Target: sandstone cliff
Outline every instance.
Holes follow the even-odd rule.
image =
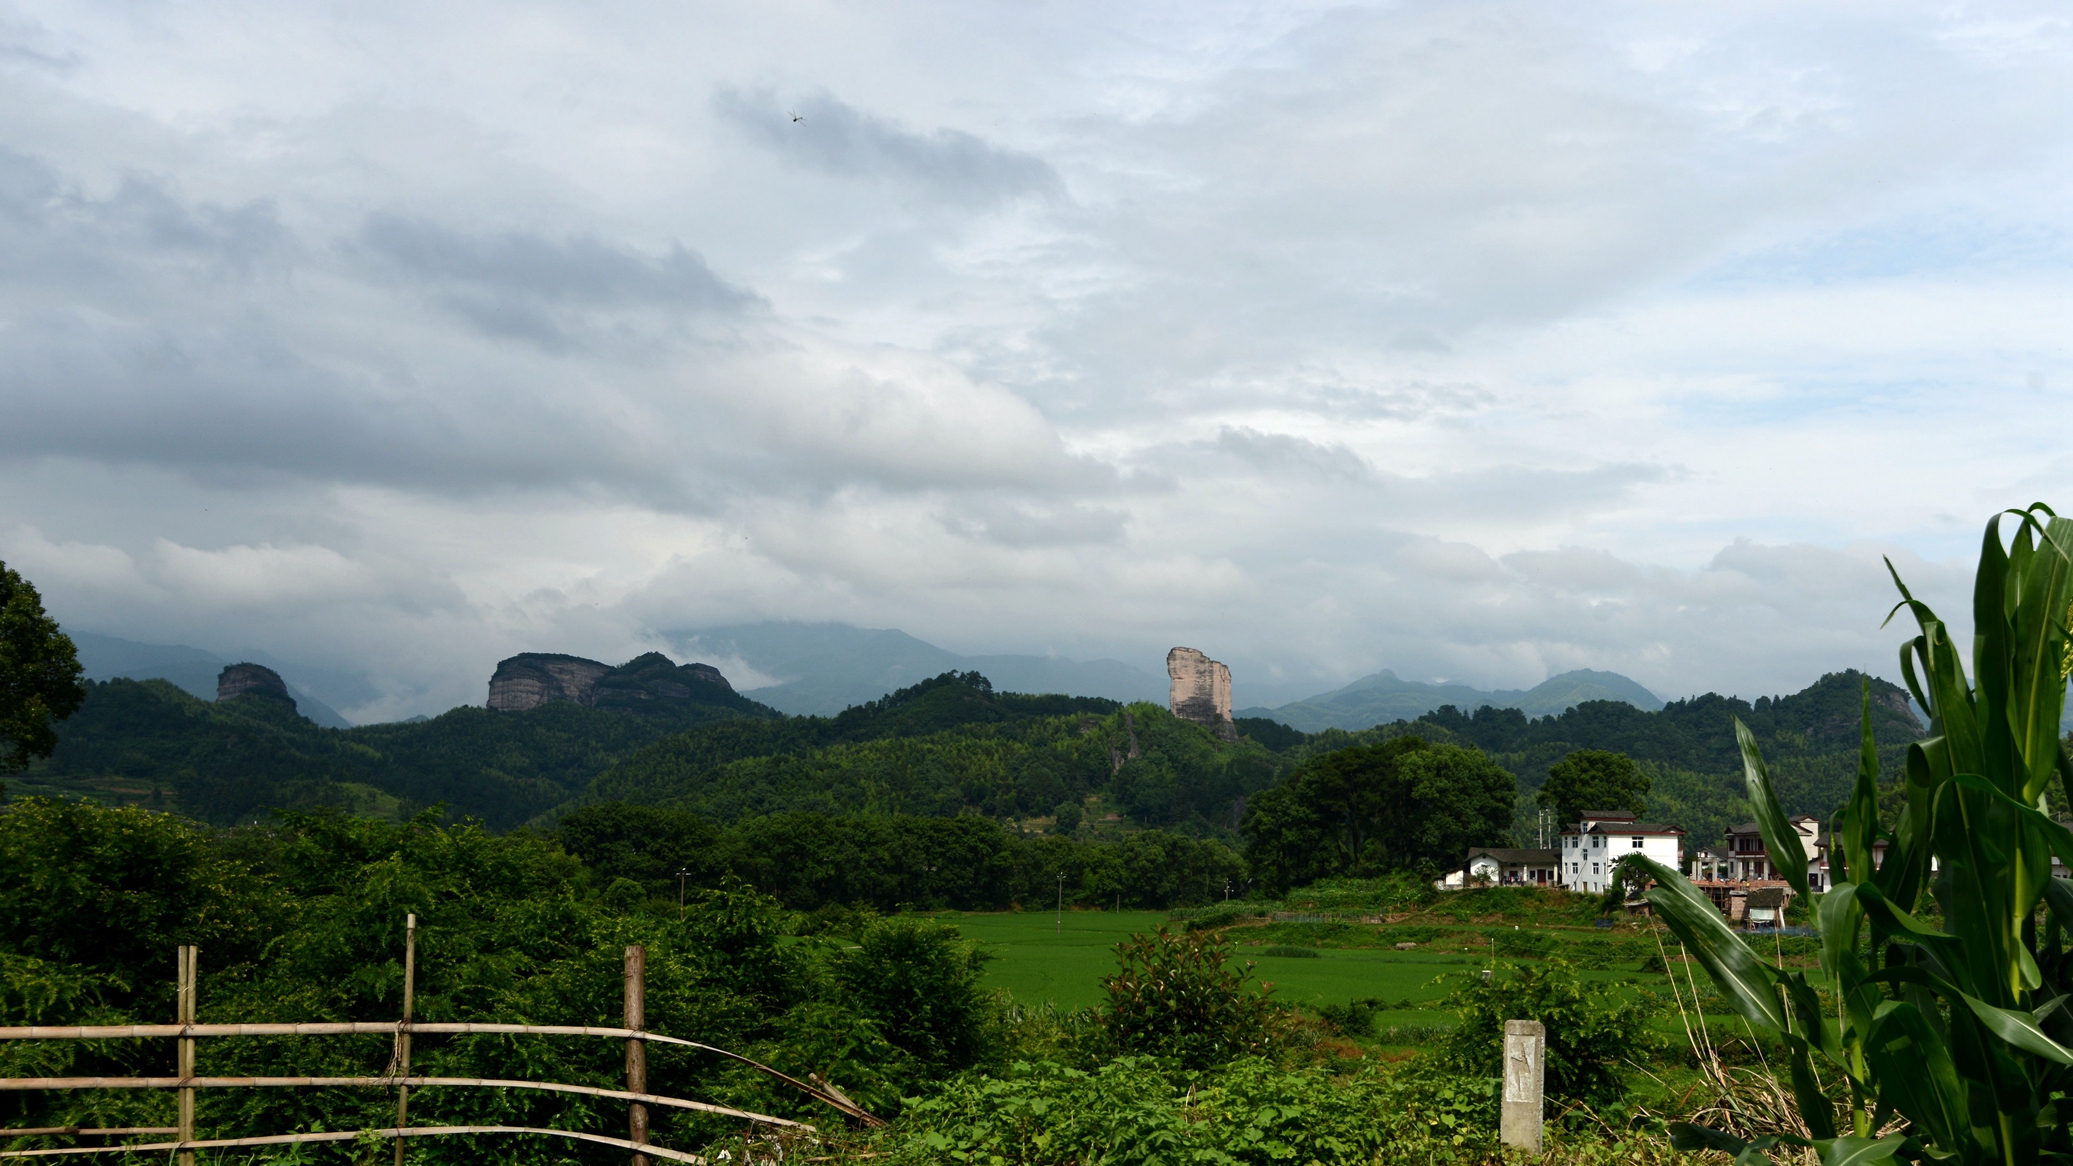
[[[1232,719],[1231,684],[1229,669],[1193,648],[1175,647],[1168,653],[1167,664],[1170,681],[1170,709],[1176,717],[1213,728],[1226,740],[1237,740],[1237,734]]]
[[[253,663],[239,663],[225,666],[219,674],[216,699],[220,702],[247,696],[253,696],[285,702],[289,709],[294,710],[297,704],[290,695],[282,678],[272,669]]]
[[[526,653],[501,661],[489,683],[488,708],[501,711],[522,711],[560,700],[586,706],[640,712],[677,702],[699,700],[722,692],[733,698],[732,686],[717,669],[700,662],[679,666],[660,653],[648,653],[615,668],[597,661],[562,654]]]

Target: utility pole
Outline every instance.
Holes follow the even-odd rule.
[[[688,869],[680,869],[678,873],[679,881],[679,918],[681,923],[685,916],[685,904],[686,882],[688,875]]]
[[[1058,884],[1057,929],[1057,935],[1062,936],[1062,891],[1064,876],[1061,871],[1057,876]]]

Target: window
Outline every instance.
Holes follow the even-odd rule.
[[[1593,874],[1596,875],[1600,873],[1600,864],[1594,862],[1593,867]]]
[[[1631,846],[1635,849],[1641,849],[1644,845],[1644,838],[1640,836],[1635,836],[1631,838]]]

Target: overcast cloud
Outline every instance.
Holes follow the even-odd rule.
[[[1516,688],[1577,666],[1622,671],[1663,694],[1785,692],[1847,665],[1894,674],[1887,555],[1924,595],[1959,618],[1981,526],[1993,509],[2065,495],[2073,402],[2073,22],[2059,5],[1502,4],[1258,5],[76,5],[0,2],[0,552],[77,628],[357,671],[377,694],[346,715],[382,720],[479,700],[496,659],[526,649],[623,659],[682,629],[785,617],[898,627],[957,651],[1115,656],[1152,671],[1175,642],[1231,661],[1240,704],[1294,699],[1374,670]]]

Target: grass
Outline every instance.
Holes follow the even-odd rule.
[[[1488,964],[1488,939],[1482,930],[1460,932],[1461,945],[1431,944],[1403,952],[1385,945],[1376,928],[1335,925],[1281,925],[1274,928],[1237,928],[1230,935],[1237,944],[1234,968],[1253,960],[1255,977],[1274,984],[1276,999],[1298,1005],[1346,1004],[1358,999],[1380,999],[1406,1006],[1381,1015],[1380,1027],[1451,1024],[1451,1015],[1425,1009]],[[1063,1009],[1093,1006],[1105,999],[1098,979],[1116,970],[1115,945],[1133,933],[1174,925],[1165,912],[1067,911],[1061,925],[1055,913],[940,913],[937,918],[956,925],[967,938],[983,943],[995,957],[987,968],[986,986],[1005,990],[1027,1005],[1048,1001]],[[1247,940],[1286,941],[1300,937],[1317,958],[1288,958]],[[1642,979],[1627,970],[1581,971],[1583,978],[1631,981]],[[1341,945],[1314,947],[1319,931],[1338,940]],[[1368,947],[1343,946],[1347,940],[1365,939]]]

